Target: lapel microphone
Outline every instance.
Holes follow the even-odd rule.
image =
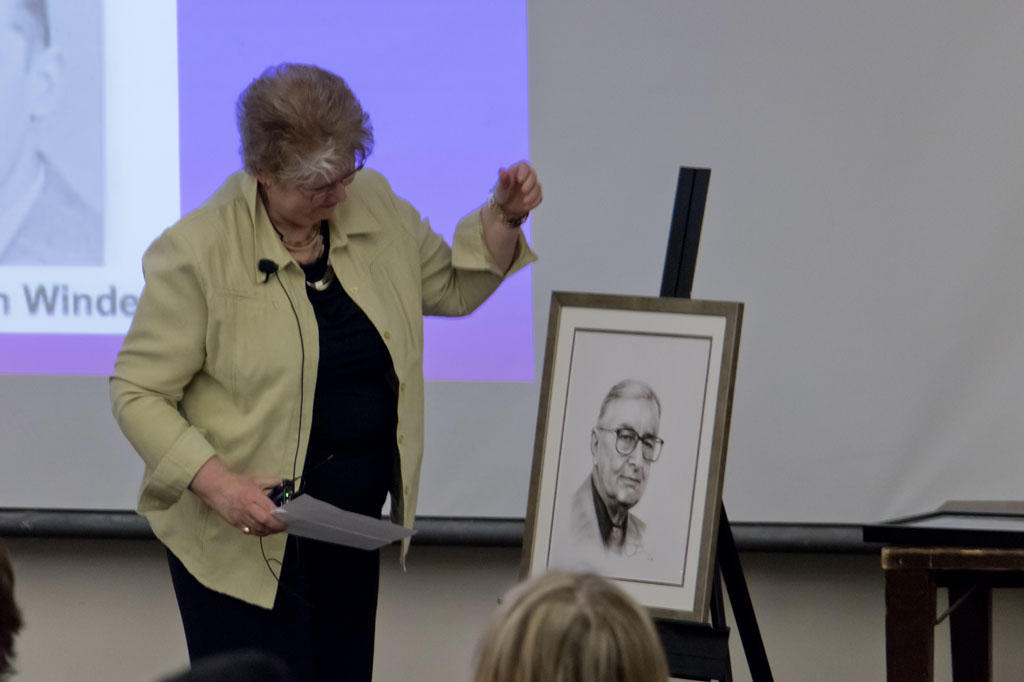
[[[264,283],[268,282],[270,275],[278,272],[278,265],[273,261],[269,259],[261,259],[258,263],[258,270],[265,275]]]

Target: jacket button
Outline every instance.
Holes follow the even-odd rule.
[[[398,443],[401,444],[404,442],[404,437],[405,436],[399,435],[398,439]]]
[[[406,386],[404,382],[400,384],[400,391],[404,392],[406,387]]]
[[[383,334],[383,338],[386,340],[390,340],[390,335],[388,331],[384,331]]]

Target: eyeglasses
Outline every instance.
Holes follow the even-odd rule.
[[[641,454],[644,459],[651,462],[656,462],[660,455],[664,441],[660,438],[655,436],[640,437],[638,433],[632,429],[624,427],[617,429],[613,429],[597,426],[597,430],[616,433],[616,450],[620,455],[629,456],[635,451],[638,443],[643,443]]]
[[[307,199],[314,203],[321,203],[335,187],[339,182],[345,185],[349,184],[357,173],[364,167],[364,163],[361,162],[349,172],[333,181],[318,187],[312,188],[300,188],[300,190]]]

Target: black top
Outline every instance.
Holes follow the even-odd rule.
[[[367,515],[378,516],[389,488],[397,456],[396,436],[398,383],[390,354],[379,333],[367,316],[348,294],[336,276],[327,288],[321,292],[307,286],[306,291],[315,313],[319,331],[319,361],[314,398],[312,424],[304,471],[305,492],[336,506]],[[325,221],[322,225],[324,244],[323,254],[317,262],[302,266],[309,283],[322,279],[328,265],[329,235]]]

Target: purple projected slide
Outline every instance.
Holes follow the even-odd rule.
[[[266,67],[282,62],[314,63],[345,78],[371,117],[377,142],[367,165],[385,175],[396,193],[411,202],[449,243],[458,220],[484,202],[500,168],[528,157],[526,2],[492,3],[457,0],[342,3],[307,0],[284,4],[276,0],[177,1],[180,171],[180,203],[182,214],[199,206],[240,164],[233,106],[241,90]],[[454,320],[426,318],[425,372],[427,380],[530,381],[534,379],[531,270],[513,276],[473,316]],[[82,334],[69,323],[68,334],[0,334],[0,373],[37,374],[110,374],[121,334]],[[133,262],[114,265],[139,270],[141,251]]]

